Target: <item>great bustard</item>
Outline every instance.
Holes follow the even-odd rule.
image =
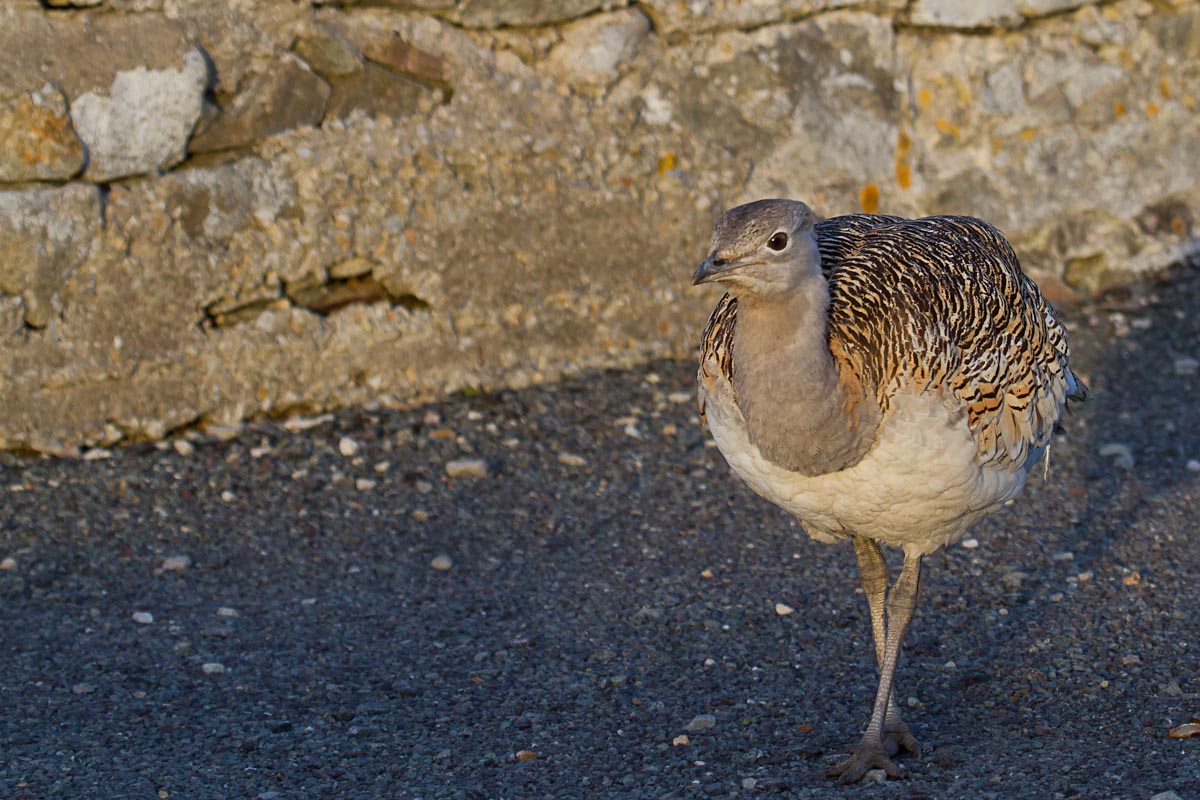
[[[852,538],[870,613],[880,676],[871,721],[850,758],[827,772],[847,783],[876,767],[900,775],[890,758],[899,750],[919,751],[894,702],[893,678],[902,638],[917,601],[921,558],[961,538],[970,525],[1015,496],[1049,444],[1068,398],[1082,398],[1087,392],[1071,371],[1064,328],[1033,282],[1023,274],[1011,246],[994,227],[976,218],[944,216],[912,220],[889,216],[851,215],[816,222],[808,205],[790,200],[761,200],[729,210],[716,224],[709,253],[694,274],[693,283],[719,282],[727,289],[704,331],[698,382],[700,410],[729,465],[754,491],[798,517],[811,537],[823,542]],[[889,594],[881,543],[903,549],[903,567]]]

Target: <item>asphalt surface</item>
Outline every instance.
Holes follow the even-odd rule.
[[[11,798],[647,798],[736,797],[1003,798],[1200,797],[1200,736],[1174,740],[1167,733],[1200,712],[1200,464],[1200,374],[1200,274],[1192,270],[1168,284],[1070,316],[1077,362],[1095,394],[1053,448],[1049,481],[1035,477],[1017,503],[976,526],[976,544],[933,556],[898,675],[898,695],[925,753],[901,759],[906,779],[838,789],[822,773],[854,745],[869,714],[876,679],[869,626],[850,547],[813,543],[781,512],[747,492],[729,472],[695,419],[691,364],[664,361],[633,372],[590,373],[548,388],[465,397],[412,411],[349,411],[298,432],[271,420],[248,425],[228,441],[194,432],[186,443],[121,447],[90,461],[0,456],[0,627],[0,797]],[[488,477],[448,478],[445,464],[465,457],[485,460]]]

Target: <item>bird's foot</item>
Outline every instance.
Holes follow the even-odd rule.
[[[921,752],[921,745],[910,732],[908,728],[902,721],[893,723],[888,723],[885,728],[882,747],[887,757],[891,758],[902,752],[911,754],[918,757]]]
[[[856,747],[850,758],[826,770],[826,777],[838,778],[838,784],[850,784],[861,780],[868,770],[882,769],[889,778],[900,778],[903,774],[902,770],[890,760],[882,744],[868,741],[864,738]]]

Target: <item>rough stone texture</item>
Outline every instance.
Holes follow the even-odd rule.
[[[85,158],[83,146],[71,123],[65,99],[55,87],[47,83],[29,90],[7,85],[0,78],[0,183],[42,180],[61,180],[70,178],[81,170]]]
[[[362,6],[374,5],[387,7],[401,11],[428,11],[457,24],[470,28],[529,27],[549,24],[574,19],[602,8],[626,5],[629,0],[555,0],[551,3],[544,0],[315,0],[315,5]]]
[[[144,15],[121,17],[80,15],[76,18],[19,11],[0,24],[0,74],[23,75],[26,81],[39,80],[68,97],[72,123],[87,152],[85,179],[102,181],[165,169],[183,160],[187,140],[199,116],[202,94],[209,81],[205,54],[189,46],[180,26],[164,18]]]
[[[89,157],[84,177],[97,182],[162,170],[181,162],[185,157],[188,139],[200,116],[202,95],[208,80],[206,63],[201,51],[194,50],[186,54],[180,68],[152,71],[140,68],[118,74],[106,92],[90,91],[79,96],[72,102],[72,120],[88,148]]]
[[[905,0],[692,0],[688,3],[677,0],[645,0],[642,5],[650,15],[656,30],[663,35],[673,39],[706,32],[756,28],[761,26],[808,17],[821,12],[847,8],[860,8],[879,11],[896,11],[905,8]]]
[[[180,68],[191,47],[180,24],[164,16],[150,14],[102,15],[84,12],[71,14],[61,12],[15,11],[4,17],[0,30],[0,74],[35,76],[55,86],[72,101],[87,92],[108,90],[120,73],[141,69],[156,72]]]
[[[0,17],[0,128],[27,137],[37,122],[22,104],[39,91],[61,129],[33,159],[0,156],[0,294],[0,445],[70,453],[82,445],[159,436],[177,426],[371,401],[403,403],[467,387],[526,384],[582,368],[690,352],[712,297],[686,284],[715,215],[726,206],[763,195],[803,197],[825,215],[863,210],[910,215],[949,212],[986,216],[1010,236],[1027,270],[1060,302],[1084,296],[1196,254],[1200,196],[1197,87],[1200,83],[1200,2],[1033,2],[953,4],[954,16],[931,28],[910,16],[951,5],[893,2],[579,2],[214,3],[197,0],[110,0],[96,11],[9,6]],[[137,109],[161,123],[149,102],[129,103],[131,75],[141,87],[169,74],[176,122],[159,147],[97,148],[96,109]],[[70,153],[68,107],[93,160]],[[979,19],[1008,17],[1017,28],[988,34]],[[13,182],[72,179],[66,186],[35,188]],[[148,124],[114,126],[144,137],[155,128]],[[102,190],[92,183],[135,174]]]
[[[330,86],[297,58],[285,55],[265,66],[261,72],[247,74],[227,97],[217,97],[225,102],[206,124],[199,127],[188,144],[188,151],[197,153],[231,149],[250,145],[272,134],[297,127],[314,125],[322,120],[331,91]]]
[[[910,8],[908,20],[911,24],[929,26],[968,29],[972,28],[1013,27],[1019,26],[1029,19],[1070,10],[1096,1],[1092,0],[916,0]]]
[[[564,26],[562,40],[549,55],[546,66],[552,74],[557,74],[573,85],[605,86],[618,77],[619,67],[630,60],[650,30],[650,23],[645,15],[636,10],[623,10],[610,14],[598,15]]]
[[[8,295],[19,300],[20,322],[30,329],[46,329],[60,316],[78,271],[95,245],[99,232],[100,196],[96,187],[76,184],[67,187],[10,191],[0,191],[0,295]],[[23,348],[6,361],[5,366],[28,363],[31,352]],[[20,327],[6,319],[2,328],[4,337],[23,337]],[[8,387],[20,379],[20,375],[5,369],[4,378]],[[46,336],[53,337],[56,331],[50,330]]]
[[[313,70],[327,79],[347,77],[361,71],[363,64],[361,55],[353,43],[346,37],[335,30],[319,27],[313,34],[299,38],[294,46],[294,51],[310,65]]]
[[[403,117],[430,110],[434,101],[427,88],[415,82],[398,77],[388,70],[373,63],[367,63],[360,72],[348,78],[335,81],[326,114],[332,119],[345,117],[357,111],[373,116]]]

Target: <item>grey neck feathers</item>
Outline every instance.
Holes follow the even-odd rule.
[[[785,297],[765,301],[740,298],[734,340],[734,386],[739,406],[748,425],[750,438],[767,460],[788,470],[812,476],[838,471],[856,464],[874,443],[880,412],[873,399],[851,398],[848,404],[839,376],[839,368],[828,347],[827,328],[828,289],[823,278],[814,278]]]

